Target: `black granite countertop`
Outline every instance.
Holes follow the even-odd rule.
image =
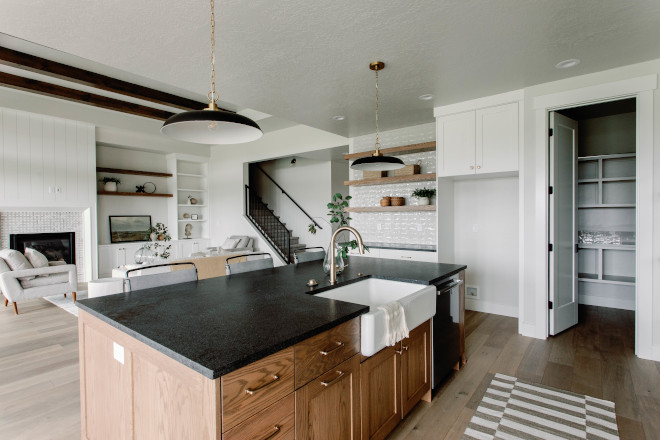
[[[216,378],[363,314],[370,309],[366,306],[317,297],[312,294],[370,277],[411,282],[429,285],[462,271],[467,266],[405,261],[361,257],[349,259],[349,265],[339,277],[337,286],[330,286],[319,262],[304,263],[162,287],[77,301],[78,307],[209,378]],[[320,283],[312,292],[305,284],[312,277]]]

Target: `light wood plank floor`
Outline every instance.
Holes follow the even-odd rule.
[[[571,391],[615,401],[621,439],[660,439],[660,364],[634,357],[634,313],[595,307],[580,307],[580,325],[556,337],[543,341],[517,335],[517,319],[474,312],[466,312],[466,324],[468,364],[448,379],[431,403],[420,403],[391,436],[389,440],[460,439],[493,375],[497,372]],[[5,439],[80,439],[77,321],[75,317],[41,299],[20,304],[21,315],[14,316],[11,308],[0,307],[0,438]]]

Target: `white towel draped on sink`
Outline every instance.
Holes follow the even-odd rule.
[[[384,341],[387,346],[392,346],[396,343],[409,336],[409,330],[406,323],[405,312],[401,303],[397,301],[394,301],[389,303],[377,306],[377,308],[384,311],[387,319],[387,330],[384,336]]]

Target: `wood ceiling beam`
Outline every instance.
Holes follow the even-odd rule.
[[[37,80],[22,77],[2,72],[0,72],[0,86],[3,86],[47,96],[58,98],[74,102],[135,115],[160,120],[165,120],[174,114],[173,113],[100,95],[69,88]]]
[[[171,94],[110,77],[83,69],[67,65],[54,61],[17,51],[0,46],[0,64],[6,65],[53,77],[70,81],[80,84],[139,99],[185,110],[201,110],[208,106],[208,103],[204,103]]]

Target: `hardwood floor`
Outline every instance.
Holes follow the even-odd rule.
[[[622,439],[660,439],[660,363],[638,359],[634,355],[634,313],[611,309],[580,306],[580,325],[545,341],[528,338],[517,335],[517,319],[466,311],[466,344],[468,363],[462,370],[452,375],[434,397],[432,403],[421,402],[388,439],[392,440],[445,439],[460,439],[493,375],[497,372],[571,391],[614,401],[616,405],[617,419]],[[21,303],[21,315],[15,316],[11,308],[0,307],[0,438],[5,439],[80,439],[80,426],[77,327],[76,318],[42,299]]]

